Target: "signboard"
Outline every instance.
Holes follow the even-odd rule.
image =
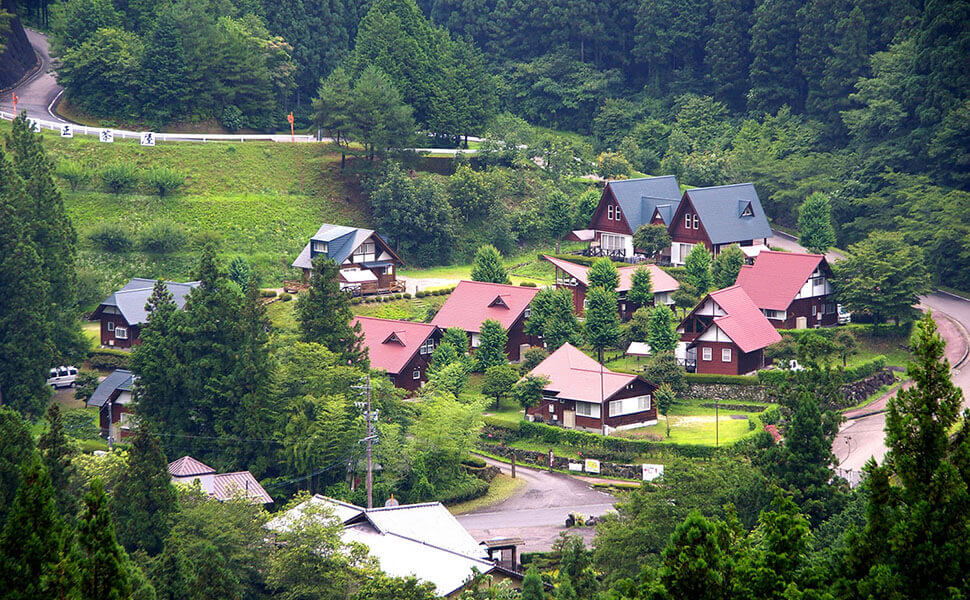
[[[100,131],[99,136],[99,141],[103,143],[113,143],[113,131],[109,129],[105,129]]]
[[[140,135],[140,144],[143,146],[155,146],[155,138],[153,132],[142,132]]]
[[[585,459],[584,466],[585,464],[585,471],[589,473],[600,473],[600,461],[595,459]]]
[[[664,465],[648,464],[642,464],[642,479],[645,481],[652,481],[661,477],[662,477],[664,470]]]
[[[581,463],[570,463],[572,462],[568,463],[568,467],[569,471],[583,472],[583,464]]]
[[[68,138],[73,138],[73,126],[69,124],[63,124],[60,129],[60,133],[61,137]]]

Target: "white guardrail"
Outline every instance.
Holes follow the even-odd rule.
[[[258,141],[291,142],[309,143],[321,141],[314,136],[303,134],[292,136],[284,134],[210,134],[168,133],[144,131],[132,131],[100,127],[92,127],[75,124],[61,123],[28,117],[28,122],[32,124],[36,132],[45,129],[60,132],[61,137],[71,138],[77,135],[86,135],[98,137],[101,142],[112,143],[116,138],[125,139],[138,139],[143,146],[154,146],[156,141],[233,142]],[[0,118],[7,120],[14,120],[15,114],[0,110]]]

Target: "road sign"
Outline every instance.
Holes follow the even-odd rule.
[[[60,129],[60,133],[61,137],[69,138],[73,138],[73,129],[72,125],[68,124],[63,124]]]
[[[142,132],[140,135],[140,142],[142,146],[155,146],[155,138],[153,132]]]
[[[113,139],[114,135],[112,130],[108,129],[102,129],[99,134],[99,141],[103,143],[113,143]]]
[[[664,469],[664,465],[648,464],[642,464],[642,479],[645,481],[652,481],[663,476]]]
[[[585,459],[584,463],[585,471],[588,473],[600,473],[600,461],[595,459]]]

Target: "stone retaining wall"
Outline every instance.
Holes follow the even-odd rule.
[[[895,381],[892,370],[887,368],[880,371],[871,376],[853,383],[843,386],[840,390],[845,399],[844,404],[837,408],[845,408],[857,405],[873,394],[885,385],[892,385]]]
[[[770,403],[775,401],[768,388],[762,385],[711,384],[689,383],[686,399],[699,399],[725,401],[740,403],[748,402],[765,403]]]
[[[506,446],[489,444],[483,444],[479,446],[487,452],[510,460],[514,450],[517,464],[548,468],[548,454],[544,452],[531,451],[511,448]],[[629,479],[640,479],[642,475],[641,465],[630,465],[613,463],[600,460],[600,473],[595,475],[606,477],[615,477]],[[562,457],[554,456],[553,469],[567,471],[569,463],[577,462],[576,460]]]

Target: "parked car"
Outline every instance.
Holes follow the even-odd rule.
[[[73,366],[62,366],[50,369],[49,376],[46,383],[55,389],[63,387],[75,387],[78,373],[77,367]]]
[[[851,319],[852,313],[844,308],[841,304],[837,304],[837,320],[838,324],[842,325],[850,323]]]

